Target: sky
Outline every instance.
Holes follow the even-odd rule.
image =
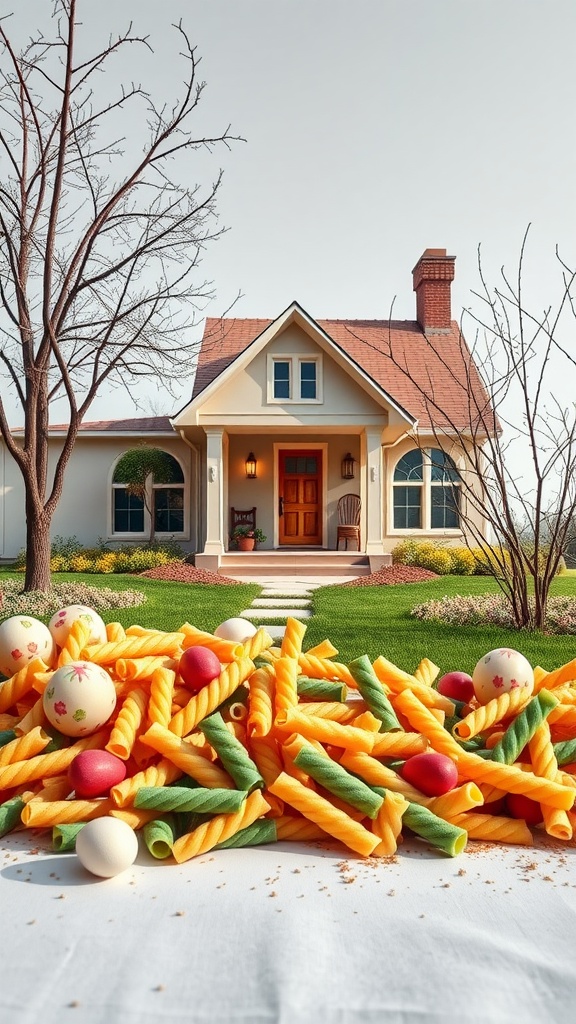
[[[295,299],[315,318],[387,318],[393,305],[395,319],[416,317],[411,270],[425,247],[443,248],[456,257],[452,315],[458,320],[462,308],[478,308],[478,247],[487,279],[497,284],[501,265],[514,276],[523,235],[530,224],[525,294],[536,310],[555,299],[561,279],[554,249],[576,267],[576,134],[574,129],[576,98],[576,6],[572,0],[161,0],[86,0],[86,34],[123,30],[132,19],[136,32],[149,35],[154,55],[136,54],[121,72],[143,81],[154,95],[174,96],[182,80],[174,23],[181,19],[202,60],[199,71],[206,84],[198,114],[198,129],[218,134],[228,125],[244,140],[225,150],[193,159],[184,172],[199,181],[225,169],[218,205],[220,224],[227,232],[206,252],[201,273],[214,283],[215,295],[203,314],[218,317],[240,295],[233,308],[234,316],[276,317]],[[0,0],[0,12],[13,11],[13,31],[28,32],[46,16],[50,0]],[[162,406],[155,383],[140,392],[139,414],[170,413],[174,405]],[[118,397],[101,396],[88,418],[118,415]],[[135,414],[127,402],[122,415]]]

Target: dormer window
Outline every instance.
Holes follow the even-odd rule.
[[[268,403],[318,403],[322,401],[321,390],[321,356],[298,356],[268,356]]]

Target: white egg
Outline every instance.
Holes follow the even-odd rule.
[[[107,636],[105,623],[99,614],[89,607],[79,604],[73,604],[60,609],[51,618],[48,627],[52,636],[58,647],[63,648],[73,622],[79,619],[91,627],[88,643],[93,644],[107,642]]]
[[[518,688],[528,688],[528,693],[532,692],[534,684],[534,675],[532,667],[528,661],[520,652],[507,648],[500,648],[489,652],[478,661],[472,676],[475,694],[477,699],[481,704],[485,704],[490,700]]]
[[[246,619],[239,617],[234,617],[223,621],[214,631],[214,635],[220,638],[238,643],[242,643],[251,637],[256,633],[257,628],[253,623]]]
[[[138,839],[132,828],[123,820],[108,816],[104,816],[87,822],[79,832],[76,839],[76,853],[83,866],[94,875],[107,878],[120,874],[133,864],[138,853]]]
[[[115,709],[117,697],[115,688],[111,678],[103,668],[90,662],[76,661],[60,667],[51,676],[43,695],[43,707],[47,718],[59,731],[66,735],[75,737],[89,735],[101,727],[110,717]]]
[[[35,658],[41,657],[48,668],[52,666],[56,651],[54,641],[48,627],[38,619],[23,614],[10,617],[0,624],[0,672],[8,678],[23,668]]]

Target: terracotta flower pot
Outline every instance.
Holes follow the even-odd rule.
[[[254,549],[255,545],[255,538],[251,537],[238,537],[238,546],[239,550],[244,551],[250,551]]]

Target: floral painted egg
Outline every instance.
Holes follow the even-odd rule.
[[[24,667],[32,660],[36,658],[42,658],[47,667],[51,667],[54,661],[56,650],[53,638],[47,626],[39,620],[27,615],[14,615],[0,624],[0,672],[8,678]]]
[[[89,607],[79,604],[74,604],[62,608],[53,615],[48,625],[51,635],[59,648],[63,648],[73,622],[78,619],[90,626],[89,644],[103,643],[107,641],[106,625],[98,613]]]
[[[256,633],[256,626],[248,620],[241,617],[234,617],[223,621],[214,631],[214,635],[220,638],[238,643],[242,643],[251,637]]]
[[[90,662],[76,661],[60,667],[53,674],[44,692],[43,701],[44,712],[52,725],[65,735],[75,737],[88,735],[98,730],[111,716],[116,706],[116,691],[111,678],[103,668]]]
[[[528,661],[522,654],[515,650],[507,648],[500,648],[489,652],[479,660],[474,670],[472,677],[475,695],[478,700],[482,705],[504,693],[520,688],[528,688],[528,693],[532,692],[534,684],[534,675],[532,667]]]

